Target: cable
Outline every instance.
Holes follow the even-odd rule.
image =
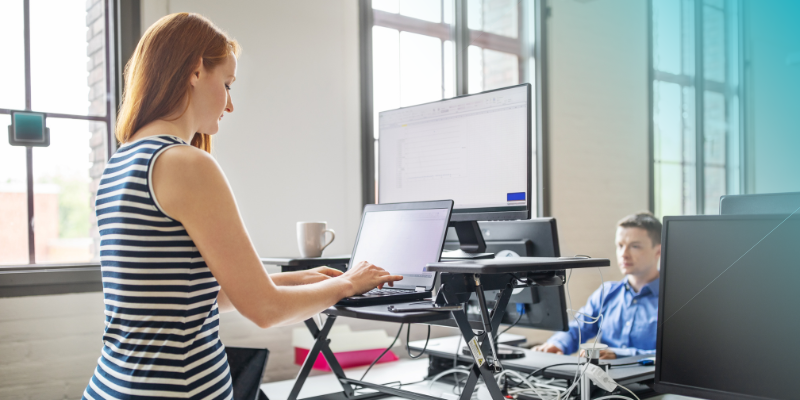
[[[395,344],[399,337],[402,330],[404,324],[401,323],[396,335],[391,344],[373,361],[361,377],[360,380],[363,381],[366,376],[373,366],[392,348]]]
[[[433,377],[429,383],[428,387],[429,391],[432,387],[434,383],[444,376],[451,374],[455,374],[457,373],[469,375],[470,371],[464,368],[453,368],[444,371],[440,373]]]
[[[636,400],[640,400],[636,394],[634,393],[629,389],[624,386],[617,384],[620,387],[624,389],[630,393]]]
[[[421,357],[425,353],[430,337],[431,330],[431,326],[427,324],[427,335],[426,339],[425,344],[421,352],[415,356],[411,354],[411,351],[409,346],[410,336],[410,330],[411,324],[409,323],[407,330],[406,347],[409,357],[413,359],[417,359]]]
[[[540,392],[540,388],[537,388],[535,384],[531,382],[520,374],[515,371],[511,370],[504,370],[494,377],[498,381],[498,385],[500,385],[499,379],[506,375],[512,375],[528,385],[529,388],[535,392],[538,397],[544,399],[547,397]],[[561,393],[558,390],[550,388],[551,389],[542,389],[545,391],[555,392],[555,396],[557,396]]]
[[[519,315],[517,319],[508,327],[496,335],[496,338],[499,338],[499,336],[505,333],[519,323],[524,313],[519,313]]]
[[[458,356],[461,350],[460,346],[461,340],[461,335],[459,335],[455,353],[454,352],[453,361],[453,368],[459,367],[458,366]]]
[[[582,343],[580,323],[589,324],[598,323],[599,328],[594,343],[596,345],[602,334],[603,310],[604,310],[605,302],[604,278],[601,269],[597,268],[601,278],[601,301],[599,313],[597,317],[588,316],[578,311],[572,309],[571,298],[569,290],[569,283],[572,273],[572,269],[570,269],[567,281],[566,287],[568,306],[569,307],[568,311],[574,315],[578,327],[579,343]],[[577,368],[575,376],[572,384],[565,392],[564,398],[568,398],[572,391],[577,387],[584,375],[588,367],[589,363],[587,362],[583,368]],[[576,315],[585,316],[593,321],[587,322],[581,318],[579,319]],[[577,360],[581,361],[580,353]]]

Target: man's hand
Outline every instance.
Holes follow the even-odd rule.
[[[551,353],[560,354],[564,354],[562,350],[557,346],[553,344],[549,343],[545,343],[540,345],[539,345],[532,348],[533,351]]]
[[[599,359],[604,360],[616,359],[617,358],[616,354],[612,351],[608,350],[601,350],[599,351],[600,355]],[[583,349],[580,354],[581,357],[585,357],[585,352]]]
[[[301,275],[298,284],[304,285],[318,282],[342,275],[343,273],[342,271],[325,266],[323,266],[300,272]]]

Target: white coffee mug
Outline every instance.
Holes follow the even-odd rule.
[[[327,229],[327,222],[297,222],[297,239],[301,257],[306,258],[320,257],[324,249],[330,245],[335,238],[335,233],[332,229]],[[329,232],[331,235],[330,241],[325,242],[325,234]]]

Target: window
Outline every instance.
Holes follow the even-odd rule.
[[[110,95],[111,70],[108,44],[110,19],[109,2],[98,0],[11,0],[0,3],[0,33],[5,39],[6,57],[0,65],[0,127],[10,126],[10,113],[16,110],[27,110],[45,113],[52,143],[47,148],[11,147],[6,140],[0,141],[0,264],[79,263],[98,261],[99,237],[94,216],[94,194],[104,167],[114,144],[112,137],[114,102]]]
[[[541,134],[537,128],[541,115],[540,100],[541,72],[536,69],[536,60],[543,52],[536,42],[540,2],[507,0],[362,0],[362,102],[366,118],[362,117],[364,164],[364,203],[374,203],[377,195],[377,160],[380,136],[377,124],[379,112],[528,82],[533,86],[533,121],[536,138],[532,140],[534,158],[532,176],[534,205],[542,215],[542,179],[537,177],[537,171],[541,171]]]
[[[653,182],[653,196],[656,215],[717,214],[720,195],[737,194],[742,190],[742,167],[740,105],[741,98],[739,13],[740,5],[739,0],[652,0],[652,50],[653,100],[652,104]]]

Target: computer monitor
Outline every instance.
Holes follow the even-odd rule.
[[[800,213],[790,215],[689,216],[664,218],[656,354],[655,391],[711,399],[797,399],[796,364],[800,351],[796,346],[796,334],[800,325],[794,311],[800,302],[798,257],[795,249],[800,235]]]
[[[800,192],[789,192],[785,193],[756,194],[738,195],[729,195],[721,196],[720,201],[720,215],[764,214],[782,214],[789,215],[800,207]]]
[[[480,229],[486,241],[487,251],[495,253],[497,257],[560,257],[560,251],[555,218],[537,218],[523,221],[501,221],[479,222]],[[515,326],[554,331],[568,331],[568,319],[564,286],[560,286],[537,286],[519,289],[512,295],[501,323],[506,325],[515,324]],[[467,309],[469,321],[481,322],[481,318],[477,300],[473,294]],[[458,248],[458,243],[454,230],[449,228],[444,248]],[[487,291],[488,307],[493,308],[494,291]],[[558,273],[563,277],[563,272]],[[475,326],[480,329],[480,325]]]
[[[379,114],[378,203],[385,203],[452,199],[454,203],[451,221],[458,233],[461,250],[467,253],[483,253],[486,247],[476,221],[530,219],[532,210],[531,193],[531,87],[529,83],[510,87],[382,112]]]

